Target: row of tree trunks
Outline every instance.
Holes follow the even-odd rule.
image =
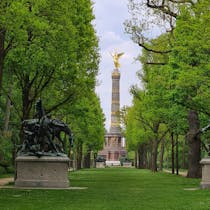
[[[152,161],[155,161],[154,159],[152,160],[152,153],[153,151],[153,155],[157,157],[158,155],[158,147],[157,142],[159,141],[154,141],[152,145],[152,151],[148,152],[150,153],[149,157],[147,154],[148,149],[148,145],[140,145],[135,153],[135,167],[138,168],[147,168],[152,169],[152,167],[156,168],[156,172],[157,170],[157,163],[156,166],[152,165]],[[179,146],[178,139],[178,135],[175,136],[175,138],[174,138],[174,134],[172,131],[171,136],[171,159],[172,173],[174,174],[176,169],[176,173],[178,176],[179,172],[179,163],[178,144]],[[160,162],[159,166],[159,170],[162,171],[163,169],[163,162],[165,147],[165,142],[164,138],[161,142],[160,152],[159,157]]]
[[[200,136],[196,135],[200,127],[199,125],[199,121],[197,112],[191,110],[188,115],[189,127],[188,139],[189,147],[189,165],[187,177],[196,178],[201,177],[201,173],[200,158],[201,155],[200,150],[201,145]],[[152,143],[151,160],[151,166],[149,162],[146,152],[148,148],[145,147],[148,145],[144,144],[140,145],[135,153],[135,168],[147,168],[150,166],[150,168],[153,172],[157,172],[157,162],[158,150],[159,140],[155,139]],[[172,173],[174,174],[176,168],[176,174],[179,175],[179,163],[178,144],[179,146],[178,139],[178,135],[175,136],[173,132],[171,132],[171,159]],[[90,168],[91,164],[91,152],[89,149],[84,158],[84,168]],[[161,143],[160,156],[160,170],[164,169],[163,168],[164,145],[164,139]],[[77,169],[81,168],[82,157],[81,150],[78,150],[78,156],[77,163],[78,161]],[[185,155],[183,151],[182,159],[185,160]],[[159,128],[156,126],[156,130]]]
[[[76,156],[75,154],[76,163],[75,167],[77,171],[78,170],[82,168],[82,167],[85,168],[90,168],[92,163],[91,162],[91,150],[89,147],[88,149],[84,156],[83,155],[83,145],[82,143],[78,143],[76,146]],[[95,155],[94,156],[95,158]],[[94,165],[93,166],[94,168]]]
[[[148,161],[149,163],[147,156],[147,147],[146,149],[147,145],[146,144],[143,144],[139,145],[138,149],[135,154],[136,158],[135,156],[135,167],[141,169],[139,168],[143,169],[148,168]]]
[[[187,140],[186,137],[184,141],[183,140],[182,151],[182,157],[181,168],[186,169],[188,168],[188,163],[187,158],[188,160],[187,155],[188,157],[187,150],[188,152],[187,147],[187,142],[186,144]]]
[[[82,149],[82,145],[80,142],[76,147],[76,153],[73,158],[75,161],[75,167],[74,165],[70,166],[74,168],[77,170],[81,169],[82,168],[89,168],[94,167],[95,169],[96,165],[96,164],[94,160],[96,159],[97,155],[97,153],[94,153],[93,156],[94,156],[93,159],[94,159],[92,162],[91,158],[91,154],[92,152],[90,148],[89,148],[85,154],[84,155]]]

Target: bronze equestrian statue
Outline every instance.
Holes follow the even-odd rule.
[[[42,103],[40,99],[36,104],[37,113],[35,114],[36,118],[28,120],[24,120],[22,123],[23,125],[24,139],[23,143],[19,152],[20,155],[31,155],[42,156],[46,155],[55,156],[61,156],[65,155],[64,152],[64,141],[61,136],[61,133],[64,132],[66,137],[66,135],[67,135],[69,139],[69,144],[72,148],[73,144],[73,136],[71,131],[72,130],[68,127],[69,126],[60,120],[56,119],[51,119],[50,113],[46,115],[42,106]]]

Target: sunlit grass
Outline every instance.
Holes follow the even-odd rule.
[[[138,209],[145,210],[149,209],[154,210],[168,210],[173,209],[182,210],[196,210],[201,209],[205,210],[210,209],[210,191],[206,190],[193,189],[199,187],[200,179],[189,179],[179,176],[173,175],[166,173],[152,173],[147,170],[143,170],[120,168],[107,168],[105,169],[99,169],[83,170],[70,173],[70,178],[71,186],[76,187],[88,187],[87,189],[77,190],[29,190],[7,189],[0,189],[0,209],[4,210],[9,209],[21,209],[19,210],[41,209],[64,210],[64,209],[79,210],[79,209],[84,210],[134,210]]]

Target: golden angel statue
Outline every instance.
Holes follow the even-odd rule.
[[[111,55],[113,58],[114,64],[117,69],[120,67],[119,60],[119,58],[125,53],[121,52],[123,53],[119,53],[115,52],[116,53],[111,53]]]

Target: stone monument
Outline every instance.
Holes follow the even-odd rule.
[[[120,65],[119,62],[119,58],[125,53],[118,53],[116,52],[112,54],[113,59],[115,68],[112,73],[112,92],[111,113],[111,126],[109,132],[105,135],[105,139],[104,146],[103,150],[99,152],[99,156],[105,157],[106,161],[106,165],[120,165],[120,160],[119,162],[120,157],[124,157],[126,156],[126,152],[125,148],[123,144],[123,137],[121,133],[120,122],[119,123],[120,102],[120,74],[119,69]]]
[[[210,189],[210,144],[208,144],[208,157],[203,158],[200,162],[202,166],[202,179],[200,185],[201,188],[204,189]],[[197,134],[202,133],[210,129],[210,124],[200,130]]]
[[[15,185],[16,187],[51,188],[68,188],[69,186],[68,173],[69,159],[65,153],[64,155],[64,142],[61,136],[61,132],[63,132],[69,136],[69,145],[72,146],[73,144],[73,137],[70,128],[63,122],[57,119],[51,119],[51,115],[45,115],[42,105],[41,100],[36,103],[37,113],[36,118],[29,120],[25,120],[22,124],[23,128],[23,132],[24,138],[23,143],[18,153],[16,160],[16,170]]]
[[[106,160],[104,157],[100,156],[98,156],[95,160],[96,164],[96,168],[105,168],[105,164]]]

